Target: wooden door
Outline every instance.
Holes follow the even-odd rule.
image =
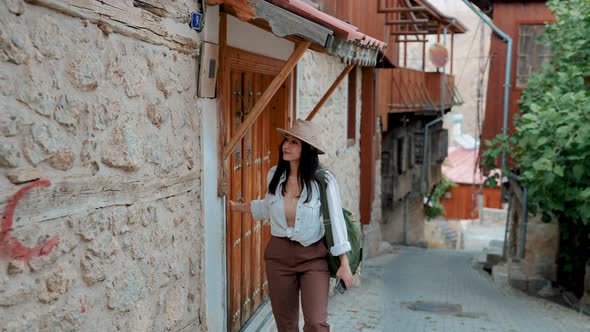
[[[270,226],[268,221],[253,221],[250,214],[232,213],[227,209],[227,258],[228,302],[228,325],[230,331],[238,331],[268,297],[268,290],[263,257],[264,249],[270,238]],[[284,84],[229,157],[228,198],[235,201],[247,202],[263,198],[267,190],[266,175],[271,166],[276,164],[278,156],[277,149],[282,138],[276,134],[276,127],[286,127],[288,120],[288,85]],[[231,96],[228,100],[229,112],[226,116],[230,136],[234,135],[249,112],[273,79],[273,75],[235,69],[231,69],[229,77]]]

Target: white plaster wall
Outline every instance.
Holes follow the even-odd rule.
[[[229,14],[227,17],[227,45],[232,47],[237,48],[254,53],[286,61],[294,50],[294,44],[287,40],[278,37],[253,25],[243,22]]]
[[[205,223],[205,284],[208,331],[226,331],[226,275],[225,232],[224,203],[223,199],[217,196],[217,182],[218,176],[217,153],[218,137],[217,104],[215,100],[207,99],[201,101],[203,113],[202,120],[205,125],[201,126],[202,154],[202,183],[203,219]]]

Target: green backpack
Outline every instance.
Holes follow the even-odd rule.
[[[353,275],[356,273],[362,259],[361,227],[359,222],[352,220],[352,213],[343,208],[342,210],[347,229],[348,239],[351,245],[352,250],[347,253],[349,264]],[[325,230],[325,236],[328,249],[334,245],[331,222],[327,200],[326,189],[327,185],[325,177],[325,173],[329,170],[325,169],[319,169],[316,173],[316,180],[319,182],[321,206],[321,213]],[[328,265],[331,278],[335,278],[339,267],[340,267],[340,261],[339,257],[330,254],[328,260]]]

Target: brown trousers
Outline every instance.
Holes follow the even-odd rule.
[[[277,327],[279,332],[299,332],[299,294],[301,290],[301,304],[305,322],[304,331],[331,331],[327,319],[329,276],[327,258],[329,254],[323,239],[307,247],[289,239],[272,236],[265,250],[265,258],[270,300]]]

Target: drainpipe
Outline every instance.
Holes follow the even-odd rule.
[[[504,84],[503,123],[503,127],[502,131],[505,138],[507,134],[507,128],[509,104],[510,84],[511,63],[512,53],[512,41],[511,37],[495,26],[488,16],[486,15],[469,0],[463,0],[464,3],[477,15],[498,35],[507,43],[505,78]],[[504,145],[502,149],[501,169],[504,170],[506,165],[506,148]]]
[[[427,123],[425,127],[424,142],[424,150],[422,164],[422,172],[420,180],[420,194],[422,194],[426,191],[424,187],[424,183],[426,171],[427,169],[427,165],[429,165],[428,155],[429,139],[429,128],[435,124],[439,122],[442,122],[443,118],[442,116],[438,118]]]
[[[441,87],[442,91],[441,92],[441,117],[444,117],[445,102],[446,94],[446,63],[443,67],[442,77],[441,78],[442,82]],[[456,19],[452,18],[451,22],[444,27],[443,30],[443,45],[446,50],[446,44],[447,30],[451,25],[455,23]],[[454,59],[450,59],[451,62]]]

